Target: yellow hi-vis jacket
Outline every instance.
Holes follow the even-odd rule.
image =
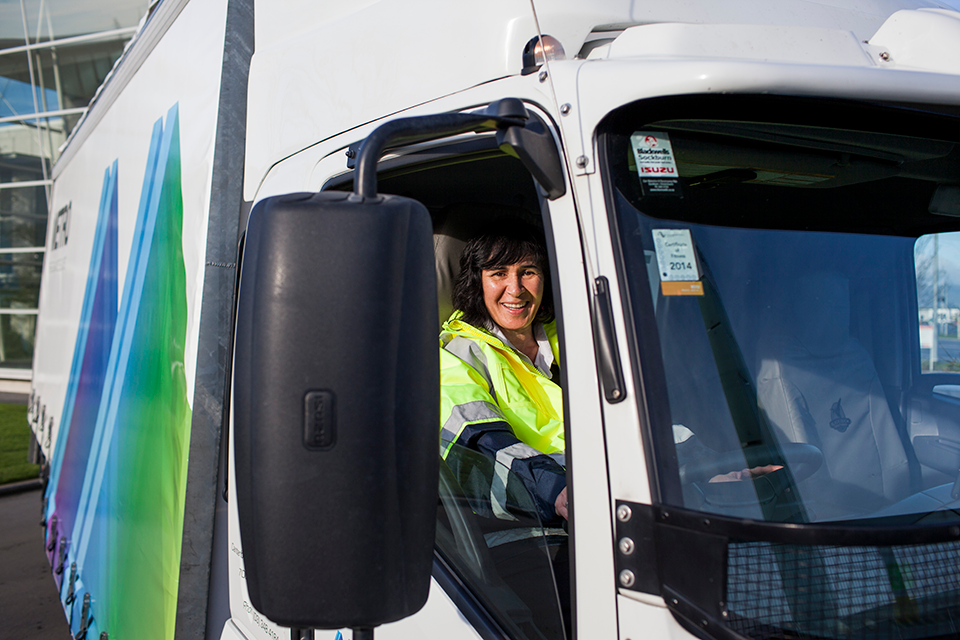
[[[498,423],[507,423],[518,440],[539,452],[550,456],[562,464],[565,446],[561,388],[537,369],[528,358],[490,333],[460,320],[462,313],[457,310],[443,326],[440,336],[441,353],[441,453],[445,459],[453,443],[467,444],[477,434]],[[543,325],[556,363],[560,361],[555,321]]]

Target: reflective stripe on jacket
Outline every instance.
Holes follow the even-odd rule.
[[[519,440],[537,451],[562,460],[565,447],[561,388],[537,369],[528,358],[488,332],[460,320],[462,313],[457,310],[444,325],[440,336],[441,350],[441,451],[445,458],[452,443],[487,423],[506,422]],[[543,325],[556,363],[560,361],[555,321]]]

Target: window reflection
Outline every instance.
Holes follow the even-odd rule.
[[[70,0],[25,0],[21,2],[0,2],[0,379],[4,369],[31,367],[41,271],[46,242],[48,194],[52,170],[61,148],[124,49],[151,4],[145,0],[97,0],[81,3]]]
[[[960,301],[952,289],[960,279],[960,232],[924,235],[918,238],[914,246],[919,318],[919,335],[921,350],[921,372],[955,372],[960,370]]]
[[[143,0],[96,0],[79,3],[74,0],[23,0],[23,14],[19,2],[0,3],[0,32],[0,38],[19,38],[19,44],[24,44],[23,23],[25,14],[27,32],[32,43],[135,26],[146,12],[150,3]]]
[[[446,564],[456,573],[465,589],[480,602],[506,632],[507,636],[516,640],[565,640],[564,624],[569,625],[569,561],[566,530],[546,527],[540,520],[533,498],[510,470],[494,460],[458,445],[452,445],[440,468],[440,482],[436,537],[437,547]],[[499,502],[502,508],[494,509],[493,502]]]

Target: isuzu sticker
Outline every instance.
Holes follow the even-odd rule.
[[[696,258],[692,237],[689,229],[652,229],[654,243],[663,295],[704,295]]]
[[[631,137],[631,143],[644,196],[666,195],[671,196],[681,196],[679,176],[668,133],[656,132],[641,132],[634,133]]]

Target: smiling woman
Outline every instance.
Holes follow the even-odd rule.
[[[567,535],[561,526],[568,517],[562,390],[559,385],[559,348],[550,287],[546,277],[548,261],[542,234],[535,228],[512,219],[502,219],[464,246],[452,299],[455,310],[441,331],[441,453],[451,474],[450,486],[459,486],[473,513],[483,517],[470,519],[481,533],[498,575],[529,608],[540,637],[562,638],[561,614],[569,621]],[[442,542],[445,523],[438,521],[438,541]]]
[[[502,332],[510,344],[534,362],[539,348],[534,335],[534,322],[549,322],[554,315],[549,296],[544,306],[546,253],[536,231],[519,223],[503,221],[495,226],[499,231],[478,237],[465,248],[461,261],[460,279],[454,294],[454,304],[463,311],[466,322]]]
[[[491,319],[517,348],[532,360],[536,358],[539,349],[533,334],[532,326],[543,297],[543,277],[541,268],[530,260],[524,260],[514,264],[492,269],[484,269],[482,275],[485,305]]]
[[[538,230],[518,222],[504,220],[494,224],[491,231],[471,240],[464,249],[460,261],[461,270],[452,296],[456,310],[441,332],[442,436],[444,451],[453,443],[486,453],[517,473],[535,500],[543,522],[567,517],[562,401],[557,364],[559,356],[550,290],[546,278],[546,251]]]

